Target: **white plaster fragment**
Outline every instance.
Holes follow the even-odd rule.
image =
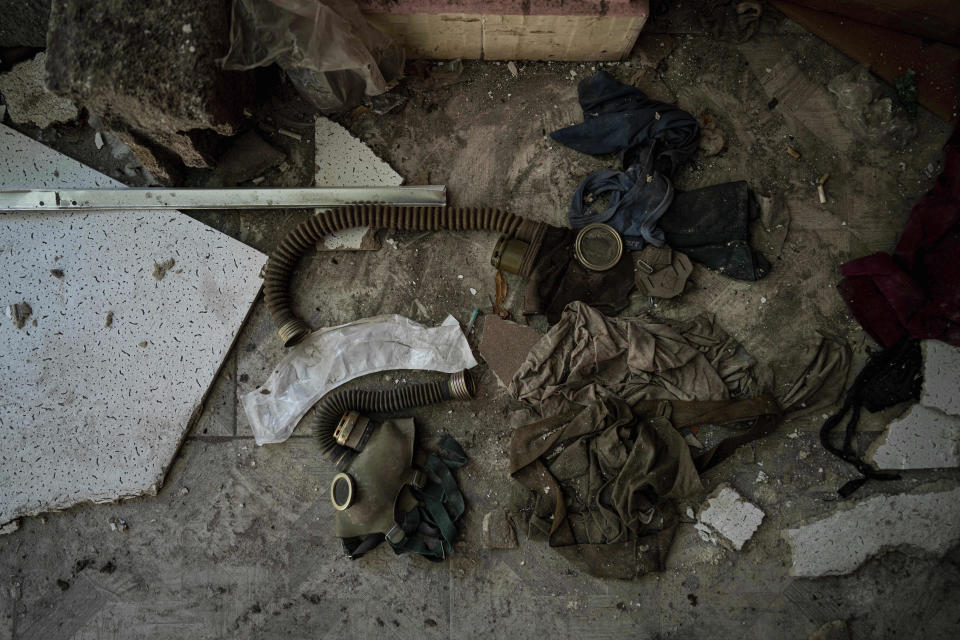
[[[719,486],[706,500],[700,511],[700,521],[696,527],[702,539],[717,543],[719,538],[728,542],[737,550],[741,550],[746,542],[752,537],[764,518],[764,514],[759,508],[743,499],[732,487],[724,484]]]
[[[867,461],[872,462],[880,469],[893,469],[898,470],[960,467],[960,417],[950,416],[936,409],[917,404],[910,408],[906,414],[890,423],[882,435],[875,440],[868,449],[865,457]]]
[[[133,216],[114,211],[11,213],[0,214],[0,244],[3,260],[0,277],[1,306],[25,301],[31,305],[37,326],[29,322],[19,331],[11,322],[0,322],[0,397],[0,525],[19,516],[66,508],[85,501],[103,502],[154,491],[162,483],[164,474],[262,285],[258,273],[267,256],[179,212],[140,212]],[[123,188],[122,184],[0,124],[0,183],[6,188]],[[158,280],[153,277],[154,264],[173,258],[180,273]],[[107,328],[103,317],[113,311],[113,320]],[[67,274],[64,278],[51,276],[51,268]],[[148,339],[150,349],[136,346]]]
[[[97,150],[102,149],[104,145],[104,141],[101,132],[97,131],[95,134],[94,139],[95,146]]]
[[[70,121],[76,119],[79,113],[77,108],[70,100],[50,92],[44,84],[45,62],[45,53],[41,52],[31,59],[15,65],[10,71],[0,76],[0,91],[3,95],[12,121],[21,124],[31,124],[44,128],[56,123]]]
[[[960,349],[940,341],[934,340],[926,340],[921,343],[923,353],[924,371],[923,391],[921,397],[921,404],[938,409],[947,414],[960,416]]]
[[[19,519],[15,519],[1,526],[0,527],[0,535],[5,535],[10,534],[17,531],[20,527],[20,523]]]
[[[315,120],[315,167],[314,186],[321,187],[387,186],[401,186],[404,180],[395,170],[382,160],[364,143],[339,124],[321,116]],[[326,237],[321,248],[343,250],[357,250],[363,248],[379,249],[379,244],[368,239],[365,246],[364,239],[370,232],[369,227],[338,231]]]
[[[839,511],[823,519],[784,532],[792,550],[791,576],[812,577],[847,574],[855,570],[872,556],[896,547],[910,547],[938,556],[942,555],[960,540],[960,488],[948,491],[916,494],[878,495],[859,502],[852,508]]]

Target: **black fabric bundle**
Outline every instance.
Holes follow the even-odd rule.
[[[602,69],[579,83],[578,94],[583,113],[584,122],[550,133],[554,140],[577,151],[593,155],[620,154],[621,170],[604,169],[589,175],[575,192],[569,213],[570,225],[576,229],[598,221],[608,224],[620,232],[628,250],[641,250],[646,243],[662,246],[664,242],[663,232],[656,228],[658,220],[667,210],[673,198],[670,178],[677,168],[694,154],[698,147],[699,125],[690,114],[673,105],[650,99],[639,89],[619,82]],[[604,211],[597,211],[588,205],[595,199],[607,195],[610,203]]]

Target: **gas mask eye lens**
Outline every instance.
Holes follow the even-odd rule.
[[[347,473],[338,473],[333,479],[331,485],[330,494],[333,505],[338,511],[343,511],[350,507],[353,501],[355,493],[354,481]]]

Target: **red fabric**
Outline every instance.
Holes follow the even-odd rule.
[[[960,130],[956,130],[945,148],[944,170],[934,187],[914,206],[892,257],[883,252],[851,261],[840,267],[844,278],[838,287],[854,315],[863,327],[884,348],[893,345],[906,334],[920,339],[938,339],[960,347]]]

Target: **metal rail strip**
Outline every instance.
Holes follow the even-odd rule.
[[[442,206],[446,204],[446,187],[442,185],[387,187],[254,188],[198,189],[123,188],[119,189],[63,189],[51,190],[29,189],[0,189],[0,211],[152,210],[247,209],[298,208],[319,208],[371,203],[416,206]]]

